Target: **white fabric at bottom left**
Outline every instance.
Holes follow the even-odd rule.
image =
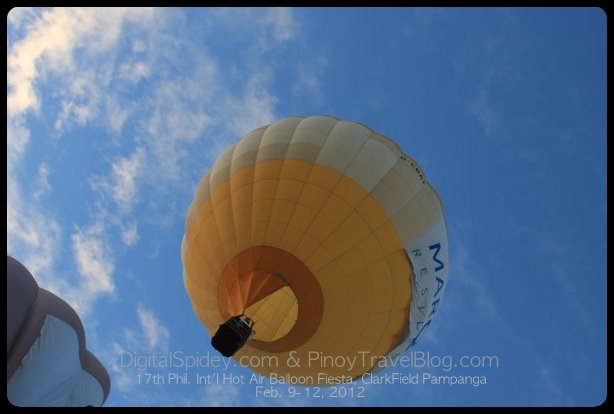
[[[79,358],[79,347],[77,334],[73,328],[65,322],[51,315],[47,315],[39,336],[34,343],[7,384],[7,396],[10,402],[17,406],[99,406],[103,404],[104,396],[102,387],[94,377],[82,369]]]

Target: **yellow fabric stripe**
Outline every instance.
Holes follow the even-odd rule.
[[[202,204],[198,212],[191,211],[193,225],[187,229],[184,256],[186,288],[202,321],[213,334],[223,320],[219,312],[210,307],[217,299],[216,281],[225,265],[235,255],[249,246],[269,245],[289,251],[304,262],[318,280],[324,294],[324,310],[320,326],[312,338],[295,350],[306,358],[309,351],[317,350],[332,355],[350,355],[367,350],[382,356],[395,344],[407,323],[407,312],[411,290],[409,277],[411,269],[403,250],[401,239],[383,209],[355,182],[330,168],[298,160],[270,160],[236,171],[227,182],[219,183],[208,201]],[[267,353],[247,346],[243,352]],[[305,373],[316,373],[318,369],[304,366]],[[371,367],[361,367],[354,374],[358,375]]]

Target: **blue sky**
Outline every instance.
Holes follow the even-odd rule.
[[[12,9],[7,19],[7,253],[26,264],[41,285],[63,297],[77,309],[85,325],[88,346],[109,369],[113,386],[106,405],[185,406],[189,405],[544,406],[593,406],[606,398],[606,224],[607,220],[606,181],[606,14],[595,8],[424,8],[168,9]],[[324,114],[361,122],[397,141],[421,166],[443,200],[450,241],[450,272],[445,298],[432,325],[413,350],[434,357],[495,356],[499,365],[470,368],[414,367],[390,369],[403,374],[484,377],[487,384],[352,384],[336,399],[328,389],[291,398],[257,396],[255,384],[196,384],[192,376],[213,373],[251,374],[244,367],[182,369],[149,367],[141,371],[128,363],[126,355],[218,355],[193,311],[183,285],[180,245],[184,230],[183,220],[197,184],[223,149],[251,130],[286,116]],[[168,384],[168,374],[189,374],[191,384]],[[160,375],[165,382],[143,384],[145,374]],[[287,396],[287,386],[273,384],[273,388]]]

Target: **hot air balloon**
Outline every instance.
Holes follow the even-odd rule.
[[[182,244],[183,280],[195,312],[214,340],[223,331],[234,332],[236,348],[230,346],[226,354],[264,376],[312,378],[311,383],[329,385],[339,378],[359,378],[362,374],[384,368],[416,343],[439,309],[448,276],[448,247],[446,227],[440,197],[427,180],[421,167],[391,139],[361,124],[328,116],[287,117],[254,130],[224,151],[201,181],[187,213]],[[219,351],[225,344],[213,344]]]
[[[45,289],[39,287],[33,276],[19,261],[7,255],[7,398],[13,405],[30,407],[37,406],[101,406],[108,396],[110,389],[110,379],[105,368],[93,354],[86,348],[84,328],[79,317],[70,305],[60,298]]]

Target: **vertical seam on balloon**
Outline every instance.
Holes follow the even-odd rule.
[[[361,243],[367,238],[371,236],[378,230],[382,228],[388,224],[390,220],[386,220],[378,226],[374,228],[370,228],[371,232],[360,239],[345,250],[339,254],[339,256],[346,253],[354,248]],[[386,255],[381,255],[388,269],[388,277],[390,282],[394,282],[394,278],[388,260],[386,259]],[[344,284],[348,287],[346,282],[346,278],[341,275],[334,279],[335,281],[342,278]],[[321,266],[320,269],[333,262],[336,258],[335,257]],[[367,262],[366,266],[372,265],[378,262],[379,260]],[[386,327],[390,322],[390,317],[391,316],[387,315]],[[411,301],[411,292],[410,294],[410,298],[408,298],[408,303],[412,302]],[[364,221],[361,215],[356,212],[359,217]],[[373,237],[378,244],[377,238]],[[380,244],[380,250],[384,253],[382,249]],[[388,313],[391,311],[389,309]],[[413,289],[410,290],[413,292]]]
[[[225,251],[225,257],[230,259],[236,254],[237,234],[235,220],[235,212],[233,206],[233,191],[232,184],[234,175],[232,172],[232,166],[234,159],[234,154],[239,141],[233,145],[231,153],[229,157],[229,161],[226,167],[229,171],[227,180],[228,184],[228,196],[229,200],[232,231],[232,236],[233,242],[231,242],[231,247],[234,243],[234,251]],[[238,289],[243,306],[245,304],[249,296],[249,286],[248,291],[244,292],[240,279],[237,277],[234,283],[238,284]],[[224,185],[226,182],[222,182],[220,186]]]
[[[311,173],[315,167],[317,159],[321,152],[325,142],[327,141],[331,133],[339,123],[339,120],[335,120],[335,122],[326,134],[322,144],[318,149],[318,152],[312,162],[304,161],[310,164],[308,173],[305,179],[301,184],[301,189],[300,193],[301,195],[304,188]],[[293,249],[300,244],[303,239],[305,234],[309,228],[309,224],[306,228],[305,232],[303,232],[303,236],[298,239],[294,244]],[[293,213],[288,221],[291,222],[293,221],[294,213]],[[300,195],[296,204],[299,205]],[[282,236],[282,240],[286,233],[285,230]],[[305,258],[299,258],[304,262],[306,261]]]
[[[321,207],[318,213],[322,210],[324,205],[328,202],[332,195],[336,193],[336,190],[339,185],[341,181],[341,177],[345,177],[350,180],[361,188],[361,185],[351,178],[345,175],[345,173],[351,165],[368,141],[373,134],[372,130],[371,133],[364,141],[360,147],[353,156],[343,171],[338,171],[331,167],[323,164],[317,164],[319,165],[330,168],[338,172],[340,178],[337,181],[334,187],[330,190],[329,195],[324,202]],[[322,242],[320,246],[323,246],[330,237],[346,220],[342,220],[332,230],[326,239]],[[351,209],[348,215],[355,212],[357,208],[364,200],[364,198],[354,206],[350,206]],[[321,268],[325,265],[329,264],[336,258],[333,258],[320,267]],[[305,262],[318,250],[316,249],[309,257],[305,258]],[[312,223],[310,223],[307,229],[308,231]],[[344,252],[348,251],[350,249],[346,249]]]
[[[281,158],[280,175],[281,177],[281,173],[287,160],[286,157],[287,154],[293,139],[300,125],[304,120],[306,118],[302,117],[300,121],[295,125],[291,135],[288,141],[284,153],[283,157]],[[279,186],[280,179],[278,178],[275,182],[275,190],[273,196],[273,201],[271,205],[271,209],[268,216],[267,223],[271,224],[273,212],[273,207],[277,198],[277,193]],[[286,257],[284,262],[279,264],[279,266],[283,266],[291,258]],[[267,229],[265,233],[265,240],[267,239],[269,228],[268,224],[267,225]],[[282,240],[286,230],[285,227],[279,240]]]
[[[233,203],[234,198],[232,196],[233,193],[232,182],[237,173],[241,171],[245,168],[251,167],[248,165],[234,172],[232,167],[235,161],[234,150],[229,164],[230,171],[230,175],[229,179],[230,183],[230,204],[232,211],[232,216],[233,234],[235,242],[235,250],[231,256],[234,257],[237,253],[237,246],[239,241],[238,237],[237,220],[236,213],[241,206],[235,206]],[[253,204],[254,196],[254,183],[253,178],[255,174],[258,149],[255,150],[254,161],[252,168],[252,196],[251,201]],[[259,137],[258,148],[260,148],[260,144],[264,135],[264,134],[270,125],[267,125],[262,131]],[[251,288],[246,293],[246,297],[243,299],[245,304],[249,296]],[[235,145],[235,149],[240,142],[244,140],[246,136],[243,136]],[[250,210],[250,235],[252,227],[251,223],[252,215]],[[240,275],[237,275],[237,281],[238,279]],[[238,192],[238,188],[234,190]],[[258,128],[253,131],[259,130]]]
[[[226,252],[226,247],[222,240],[222,236],[218,224],[218,216],[215,211],[217,206],[213,202],[213,191],[211,191],[212,187],[212,179],[214,175],[210,173],[209,184],[209,188],[211,199],[212,208],[211,209],[211,214],[213,217],[213,221],[215,226],[217,238],[222,246],[225,256],[228,256],[228,252]],[[223,185],[224,181],[216,187],[216,190]]]
[[[396,225],[394,221],[395,217],[400,217],[401,212],[409,205],[414,202],[418,202],[417,197],[424,191],[428,190],[427,186],[423,186],[420,190],[405,203],[401,207],[399,210],[390,216],[390,220],[395,228],[396,230]],[[427,232],[428,232],[428,227],[427,230],[417,234],[410,237],[412,237],[411,241],[407,241],[403,240],[402,241],[403,246],[406,246],[414,242]],[[423,211],[423,209],[419,207],[418,211]],[[428,220],[428,215],[427,218]]]
[[[216,207],[213,203],[212,180],[214,174],[209,174],[209,183],[208,190],[210,194],[211,206],[211,215],[213,216],[213,220],[216,236],[222,246],[224,253],[224,257],[232,256],[230,252],[226,251],[226,247],[221,234],[218,224],[218,216],[216,213]],[[229,201],[232,207],[231,179],[232,180],[231,168],[234,152],[237,146],[236,142],[232,147],[232,152],[230,155],[229,161],[226,166],[221,168],[229,168],[228,179],[219,183],[214,190],[215,192],[228,181],[228,193]],[[216,280],[216,297],[219,290],[219,280],[220,274],[214,276],[214,280]],[[232,224],[234,229],[234,214],[232,217]],[[239,289],[241,295],[242,297],[241,289]],[[212,172],[215,162],[211,170]],[[236,238],[236,237],[233,233],[233,237]],[[218,310],[219,308],[219,302],[218,304]]]
[[[328,195],[324,201],[316,212],[316,214],[307,227],[306,233],[308,232],[316,218],[322,211],[324,207],[331,197],[335,192],[335,190],[341,181],[342,177],[346,177],[354,182],[356,182],[344,174],[356,158],[368,141],[370,137],[374,134],[372,132],[364,141],[360,147],[352,157],[350,161],[345,168],[344,171],[338,171],[338,178],[336,183],[334,187],[330,190],[326,189],[328,191]],[[319,243],[319,247],[322,247],[335,231],[339,228],[343,221],[341,221],[336,225],[322,243]],[[304,261],[308,261],[311,256],[318,250],[316,248],[309,256],[304,259]],[[315,161],[313,166],[317,165],[324,166],[332,169],[336,171],[335,169],[323,164],[315,164]],[[360,202],[350,211],[350,213],[355,211]],[[330,132],[323,144],[322,147],[323,148],[330,135]],[[356,183],[361,187],[360,184]]]
[[[372,234],[383,227],[391,221],[387,220],[374,228],[369,227],[371,231],[366,235],[361,238],[357,241],[352,244],[347,248],[339,253],[336,257],[339,257],[344,254],[353,249],[359,244],[371,236],[372,238]],[[318,269],[321,269],[334,262],[336,258],[334,258],[322,264]],[[362,221],[367,223],[357,211],[356,214]],[[376,263],[378,261],[368,262],[368,266]],[[399,240],[402,247],[402,241],[399,236]],[[345,223],[346,219],[341,224]],[[381,246],[378,241],[378,246],[379,244],[381,248]],[[355,212],[355,210],[352,211]]]
[[[392,221],[392,218],[386,214],[387,220],[375,229],[374,228],[373,233],[376,233],[378,229],[382,228],[389,223],[392,227],[400,241],[402,248],[403,246],[403,242],[401,234]],[[393,273],[390,263],[385,255],[385,264],[388,269],[388,274],[387,274],[391,287],[392,299],[394,299],[394,290],[393,288],[395,279]],[[391,316],[392,308],[390,308],[386,314],[386,321],[383,328],[384,332],[388,331],[388,326],[391,322]],[[368,194],[381,209],[385,211],[384,209],[373,195],[373,190],[377,187],[377,183]],[[410,279],[410,294],[408,300],[408,305],[411,304],[411,295],[413,291]],[[382,178],[392,170],[393,170],[396,160],[388,170],[382,177]],[[376,236],[375,241],[379,244],[381,250],[382,246]],[[410,273],[412,268],[411,262],[409,262],[409,267]],[[370,311],[373,312],[373,302]],[[400,160],[400,157],[396,158]]]
[[[263,128],[262,127],[262,132],[258,138],[258,144],[256,149],[254,153],[253,163],[251,167],[252,169],[252,174],[251,187],[252,185],[250,203],[253,204],[255,188],[255,179],[257,160],[257,155],[264,136],[271,124],[270,124]],[[249,228],[249,236],[249,240],[253,239],[251,235],[253,230],[253,212],[250,207],[247,209],[250,211]],[[254,265],[258,260],[259,256],[256,258],[252,257]],[[238,142],[241,142],[245,137],[244,137]],[[262,253],[259,250],[258,253]]]
[[[288,145],[286,148],[281,168],[281,171],[283,171],[286,164],[290,160],[286,157],[298,130],[306,118],[304,116],[295,126],[292,135],[288,141]],[[292,219],[293,214],[282,224],[286,224],[279,240],[279,241],[283,240]],[[307,182],[301,182],[301,190],[299,193],[299,200],[301,192]],[[275,197],[277,200],[277,191],[279,187],[279,180],[278,180],[275,193]],[[293,202],[295,210],[298,205],[298,200],[295,202]],[[299,244],[301,239],[300,238],[298,242],[295,246]],[[289,256],[286,260],[290,260]],[[310,175],[308,173],[307,177]],[[272,217],[272,210],[271,215]]]
[[[379,228],[381,228],[387,224],[390,223],[400,241],[402,248],[404,248],[401,232],[397,229],[392,220],[392,214],[390,217],[386,213],[387,219],[384,223],[377,228],[373,230],[374,234]],[[380,204],[378,200],[373,196],[373,192],[377,186],[377,184],[369,191],[369,195],[377,204],[381,209],[385,211],[384,207]],[[388,268],[388,275],[392,283],[394,280],[392,269],[388,260],[386,258],[386,265]],[[391,164],[390,168],[388,170],[382,177],[382,179],[389,173],[393,170],[396,163],[400,158],[400,156],[397,156],[397,161]],[[408,303],[411,302],[411,292],[410,294],[410,298],[408,298]],[[378,239],[376,237],[376,243],[380,244]],[[410,261],[410,271],[412,266]],[[400,146],[399,148],[397,144],[397,146],[400,151]],[[394,296],[394,290],[393,292],[393,298]]]

